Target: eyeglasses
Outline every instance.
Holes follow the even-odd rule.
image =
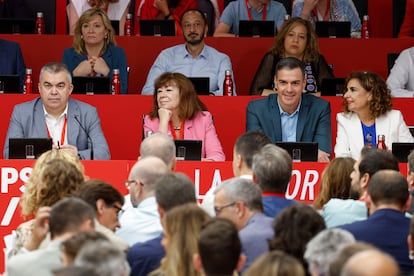
[[[110,206],[118,211],[117,212],[118,218],[120,218],[124,212],[125,210],[118,206],[119,205],[113,204]]]
[[[214,209],[216,216],[219,215],[220,212],[224,209],[235,205],[236,203],[237,202],[233,202],[222,206],[214,206]]]
[[[125,187],[129,190],[131,185],[133,184],[137,184],[138,182],[135,180],[126,180],[125,182],[124,180]]]

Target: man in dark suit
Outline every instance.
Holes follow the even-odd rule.
[[[20,79],[20,87],[21,93],[23,90],[23,84],[25,77],[25,72],[26,68],[21,50],[19,44],[15,42],[9,41],[0,38],[0,75],[19,75]],[[19,91],[14,91],[17,92]]]
[[[102,131],[98,114],[96,109],[90,105],[70,98],[73,87],[70,74],[66,66],[60,63],[54,62],[43,66],[40,73],[39,89],[40,97],[28,102],[23,103],[15,106],[11,117],[4,148],[4,158],[7,159],[9,151],[9,138],[19,138],[48,137],[53,139],[53,149],[65,150],[77,155],[82,159],[92,159],[103,160],[110,159],[110,155],[107,143]]]
[[[280,141],[302,142],[318,142],[319,149],[318,154],[318,162],[328,162],[331,150],[331,122],[330,115],[331,111],[329,102],[314,96],[302,93],[306,85],[304,64],[296,58],[289,57],[280,60],[276,65],[275,86],[277,94],[272,94],[263,99],[251,101],[248,105],[246,115],[246,131],[257,130],[262,131],[270,137],[273,143]]]
[[[409,194],[407,180],[399,172],[392,170],[381,170],[374,174],[369,182],[366,203],[371,215],[365,220],[360,221],[345,225],[339,227],[350,232],[354,236],[356,240],[366,242],[372,244],[381,250],[393,256],[399,265],[401,271],[404,275],[408,274],[414,269],[413,262],[409,259],[407,239],[410,227],[410,219],[403,214],[408,208],[411,201]]]

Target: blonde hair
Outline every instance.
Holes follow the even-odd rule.
[[[75,25],[74,34],[73,49],[74,47],[75,52],[81,55],[86,53],[85,43],[82,37],[82,25],[89,22],[96,16],[100,16],[102,20],[104,26],[107,31],[107,35],[104,40],[104,45],[102,49],[101,48],[101,53],[104,53],[109,45],[116,45],[115,36],[114,37],[115,32],[107,15],[103,10],[96,8],[92,8],[85,11],[80,17]]]
[[[78,157],[69,152],[62,150],[49,150],[41,155],[37,160],[35,164],[28,180],[25,184],[26,189],[21,198],[22,215],[26,217],[35,214],[39,207],[44,206],[50,206],[57,201],[65,196],[72,195],[80,186],[84,180],[83,174],[84,170],[83,166],[80,162]],[[54,160],[62,160],[66,162],[66,164],[52,164]],[[61,169],[58,171],[52,172],[52,170]]]
[[[194,253],[198,253],[198,241],[201,228],[206,221],[210,219],[210,216],[195,203],[189,203],[175,207],[166,213],[166,231],[169,236],[169,244],[166,250],[166,256],[162,259],[160,268],[149,275],[157,275],[180,276],[184,275],[189,276],[197,276],[202,274],[194,268],[192,260]]]

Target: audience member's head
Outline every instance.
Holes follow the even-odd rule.
[[[243,178],[232,178],[221,183],[217,188],[215,192],[214,205],[216,216],[230,219],[236,226],[238,230],[243,229],[246,223],[255,213],[264,211],[263,210],[261,191],[259,187],[251,181]]]
[[[203,225],[200,233],[200,237],[198,241],[198,249],[199,253],[194,255],[194,264],[197,270],[203,271],[206,276],[212,275],[231,276],[242,267],[245,261],[245,257],[240,250],[242,246],[238,235],[238,231],[234,223],[229,220],[222,218],[212,218]]]
[[[320,183],[320,189],[318,195],[313,204],[314,207],[319,210],[332,198],[349,199],[351,194],[350,195],[351,181],[350,174],[352,173],[355,160],[349,157],[338,157],[333,159],[323,171]]]
[[[83,183],[84,182],[83,167],[76,156],[76,158],[70,153],[66,151],[52,150],[41,155],[35,164],[31,175],[25,185],[26,189],[22,196],[22,203],[21,201],[22,213],[25,216],[30,216],[35,214],[39,207],[44,206],[50,206],[59,200],[65,197],[74,195]]]
[[[388,88],[386,83],[381,76],[373,72],[359,71],[350,73],[345,82],[345,90],[349,86],[355,87],[359,85],[362,92],[367,98],[369,94],[370,99],[368,100],[369,114],[366,114],[376,118],[386,113],[392,109],[392,103],[390,90]],[[351,112],[348,106],[347,101],[346,94],[343,101],[343,109],[345,113]],[[353,85],[350,84],[354,81]]]
[[[409,189],[412,190],[414,189],[414,150],[412,151],[411,151],[407,158],[407,180],[409,185]]]
[[[118,219],[118,214],[122,209],[124,202],[124,197],[115,187],[108,183],[101,180],[95,179],[87,180],[80,188],[77,196],[84,200],[94,208],[96,213],[96,217],[99,223],[109,229],[113,231],[118,227],[120,227]]]
[[[117,247],[109,241],[97,241],[85,243],[83,247],[79,251],[74,261],[74,265],[87,268],[94,270],[97,275],[104,276],[128,276],[130,272],[130,268],[127,261],[124,253]]]
[[[148,156],[137,161],[132,168],[130,172],[128,182],[131,202],[134,207],[138,206],[143,200],[147,198],[155,195],[155,190],[158,182],[162,176],[169,172],[169,168],[167,166],[160,158],[152,156]]]
[[[301,276],[305,276],[305,271],[303,267],[299,261],[295,258],[286,253],[281,251],[276,250],[264,254],[254,261],[252,264],[243,275],[246,276]]]
[[[375,212],[378,209],[383,207],[392,208],[402,211],[406,211],[410,205],[411,201],[410,195],[408,189],[408,184],[406,178],[400,173],[396,171],[392,170],[380,170],[374,174],[371,178],[369,182],[368,189],[367,193],[368,193],[367,203],[371,213]]]
[[[86,45],[91,43],[89,42],[85,42],[84,35],[84,25],[90,24],[93,21],[97,19],[103,24],[106,34],[102,41],[104,45],[100,53],[104,53],[109,45],[116,45],[115,38],[115,32],[111,24],[109,17],[103,9],[96,8],[92,8],[85,11],[79,18],[77,22],[74,31],[73,49],[79,54],[87,54]]]
[[[49,229],[52,239],[63,237],[67,236],[68,234],[72,235],[82,231],[87,231],[94,230],[94,222],[95,214],[93,208],[88,204],[81,199],[73,197],[68,198],[64,198],[60,200],[51,206],[50,216],[49,221]]]
[[[315,209],[305,204],[300,203],[289,206],[282,210],[274,219],[274,229],[275,237],[269,241],[269,250],[279,250],[291,255],[301,261],[305,269],[307,267],[306,262],[303,257],[307,243],[320,232],[326,228],[324,220]]]
[[[173,171],[174,171],[176,163],[176,148],[173,139],[169,136],[165,134],[161,133],[156,133],[149,136],[143,140],[140,146],[140,158],[144,158],[150,156],[154,156],[159,158],[164,161],[167,166]]]
[[[73,263],[78,253],[82,246],[88,242],[93,242],[103,240],[108,240],[106,236],[100,232],[92,231],[84,231],[78,233],[67,239],[62,242],[60,246],[61,252],[61,259],[64,266],[69,266],[73,265]]]
[[[159,207],[158,209],[160,216],[161,221],[163,222],[165,218],[165,213],[177,206],[182,205],[188,203],[196,203],[195,189],[194,185],[190,179],[185,174],[181,173],[167,173],[161,177],[159,181],[155,192],[155,196],[157,203]]]
[[[329,265],[334,255],[344,246],[355,242],[355,239],[352,234],[347,231],[341,229],[334,228],[330,229],[326,229],[317,234],[317,235],[308,242],[304,255],[304,259],[308,262],[309,272],[312,275],[328,275]]]
[[[208,24],[207,19],[205,15],[201,10],[197,9],[187,9],[183,14],[181,18],[181,27],[183,32],[183,36],[186,43],[190,45],[198,45],[203,42],[204,38],[208,31]],[[198,28],[193,28],[194,24]]]
[[[352,192],[357,192],[360,196],[364,196],[364,193],[367,191],[368,183],[370,179],[374,173],[380,170],[388,169],[392,170],[399,171],[399,166],[398,161],[394,155],[390,152],[374,148],[364,147],[361,151],[360,157],[354,165],[354,169],[350,175],[351,179],[351,188]]]
[[[389,255],[379,250],[365,250],[355,254],[346,262],[340,275],[343,276],[400,276],[398,265],[394,259]]]
[[[273,144],[267,144],[260,149],[253,157],[253,163],[252,167],[253,171],[253,180],[258,183],[263,192],[273,192],[283,194],[285,194],[287,188],[291,178],[292,172],[292,160],[287,151]]]
[[[343,267],[350,257],[359,252],[366,250],[377,249],[372,245],[367,243],[361,242],[356,242],[344,246],[342,249],[337,252],[333,258],[329,266],[329,276],[340,276]]]
[[[163,275],[200,275],[196,270],[193,263],[193,255],[198,252],[198,247],[197,243],[201,227],[206,221],[210,219],[210,216],[195,203],[189,203],[175,207],[166,213],[166,221],[163,232],[164,236],[161,242],[166,252],[166,256],[162,259],[160,268],[150,275],[160,275],[159,272]]]
[[[153,102],[153,106],[152,110],[149,115],[151,119],[158,118],[158,110],[160,106],[159,102],[159,98],[158,91],[163,87],[167,87],[169,86],[177,88],[179,91],[179,96],[177,108],[170,110],[178,116],[182,120],[192,119],[200,112],[207,110],[207,108],[203,102],[199,98],[191,81],[184,75],[180,73],[176,72],[165,72],[158,77],[155,81],[154,86]]]
[[[318,39],[314,28],[309,20],[305,20],[299,17],[292,17],[283,25],[280,31],[278,31],[275,41],[271,50],[274,54],[280,57],[293,56],[298,56],[303,55],[303,62],[311,62],[317,60],[319,57],[319,52]],[[286,48],[287,44],[287,40],[290,36],[290,34],[293,30],[297,33],[304,33],[304,37],[297,38],[302,42],[299,43],[300,45],[296,51],[292,52],[292,49]]]
[[[235,143],[233,151],[233,170],[234,176],[238,176],[246,174],[252,174],[253,155],[257,153],[264,145],[271,143],[270,139],[267,135],[262,132],[258,131],[251,131],[245,133],[238,137]]]

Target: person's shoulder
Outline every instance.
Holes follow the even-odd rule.
[[[269,2],[273,9],[274,8],[278,9],[282,8],[285,9],[284,5],[281,3],[277,1],[269,1]]]
[[[259,106],[266,105],[270,102],[277,101],[277,94],[270,94],[270,95],[256,99],[253,99],[250,101],[248,103],[249,106]]]
[[[317,96],[309,94],[303,94],[302,97],[302,101],[303,99],[304,103],[310,103],[312,108],[317,109],[322,109],[326,108],[330,106],[330,102]]]
[[[96,110],[96,107],[93,106],[85,102],[71,98],[69,98],[68,102],[69,106],[74,106],[72,107],[78,108],[83,111],[87,111],[87,110],[91,111],[92,110]]]
[[[15,109],[21,109],[26,111],[28,110],[32,110],[34,106],[41,102],[41,98],[39,97],[36,98],[32,100],[21,103],[15,105]]]
[[[16,42],[12,41],[3,39],[0,39],[0,46],[6,48],[18,48],[21,46]]]
[[[204,45],[206,46],[204,46],[207,51],[212,54],[218,56],[226,57],[230,58],[229,57],[228,55],[224,53],[219,51],[215,48],[206,44]]]

